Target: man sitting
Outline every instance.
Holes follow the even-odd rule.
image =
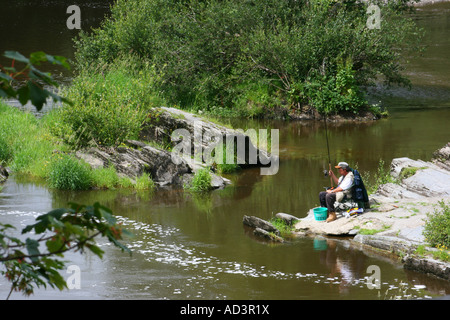
[[[349,199],[352,197],[352,189],[354,181],[354,176],[352,170],[346,162],[339,162],[338,166],[334,166],[339,170],[340,175],[339,179],[337,178],[332,170],[328,171],[330,176],[337,185],[337,188],[330,188],[326,191],[319,192],[319,198],[321,207],[327,207],[328,211],[328,216],[325,222],[330,222],[337,219],[334,204],[336,201],[341,202],[344,198]]]

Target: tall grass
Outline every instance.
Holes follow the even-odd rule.
[[[58,127],[60,123],[59,111],[51,111],[39,120],[32,114],[7,105],[0,100],[0,164],[7,166],[15,173],[26,174],[33,177],[40,178],[48,182],[51,188],[77,190],[95,188],[107,189],[120,188],[149,189],[155,186],[148,176],[145,182],[139,180],[137,183],[133,183],[130,179],[118,176],[114,167],[91,169],[84,161],[77,159],[71,155],[71,146],[52,134],[52,130]]]
[[[153,88],[153,83],[157,77],[152,72],[152,66],[139,69],[140,63],[130,58],[121,60],[113,67],[106,69],[100,68],[94,72],[83,72],[75,78],[72,84],[64,90],[65,96],[73,102],[73,106],[64,108],[58,112],[60,120],[52,129],[53,133],[61,138],[67,143],[76,147],[84,147],[92,144],[112,146],[119,144],[127,139],[136,139],[143,123],[154,106],[159,106],[160,102]]]
[[[212,179],[209,168],[202,168],[204,169],[199,169],[195,174],[190,184],[185,186],[186,189],[193,192],[205,192],[211,190],[211,181]]]
[[[66,146],[58,142],[50,133],[44,119],[39,120],[31,113],[22,111],[7,105],[0,101],[0,162],[10,167],[12,171],[19,173],[31,174],[38,177],[46,177],[48,174],[48,165],[51,161],[52,154],[54,150],[67,151]]]

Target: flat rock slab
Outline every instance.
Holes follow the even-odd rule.
[[[299,231],[304,231],[315,234],[324,235],[338,236],[351,235],[355,229],[375,229],[379,230],[384,228],[386,222],[375,217],[367,213],[348,218],[338,215],[338,219],[332,222],[320,221],[315,221],[312,209],[307,218],[301,220],[295,224],[295,229]]]

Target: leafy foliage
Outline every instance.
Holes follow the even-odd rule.
[[[288,107],[300,104],[313,104],[323,112],[355,112],[368,105],[359,88],[371,84],[382,75],[387,84],[410,84],[402,73],[403,65],[402,57],[409,48],[414,52],[420,42],[420,35],[412,20],[405,15],[409,7],[407,0],[375,1],[382,13],[381,29],[367,29],[367,4],[354,0],[268,0],[262,1],[242,0],[221,0],[180,2],[175,0],[129,0],[117,2],[112,9],[112,16],[90,34],[82,32],[76,43],[77,51],[77,66],[80,71],[90,70],[103,66],[107,68],[117,63],[117,57],[131,52],[153,67],[159,78],[155,83],[159,92],[168,102],[187,108],[195,108],[204,110],[218,108],[254,108],[250,115],[260,116],[268,106],[284,104]],[[299,89],[303,89],[304,96],[297,95]]]
[[[63,190],[85,190],[90,188],[92,183],[91,172],[91,168],[86,163],[82,163],[80,160],[76,159],[72,156],[64,154],[55,154],[54,157],[57,158],[53,160],[51,166],[48,180],[49,180],[50,187]]]
[[[131,235],[127,230],[123,229],[109,209],[97,203],[89,206],[72,203],[68,209],[56,209],[38,217],[35,224],[27,226],[22,230],[22,234],[33,233],[36,237],[28,237],[24,240],[8,234],[15,229],[11,224],[0,224],[0,261],[7,269],[0,272],[11,284],[11,290],[9,295],[15,290],[27,295],[33,294],[35,287],[48,286],[62,290],[66,287],[65,279],[58,273],[65,267],[65,262],[61,259],[67,251],[83,252],[87,250],[101,258],[104,252],[96,243],[95,238],[101,236],[106,238],[121,250],[131,254],[130,250],[120,242],[124,235]]]
[[[203,192],[211,190],[211,181],[212,179],[209,168],[202,168],[204,169],[199,169],[195,174],[190,184],[187,188],[189,191],[198,192]]]
[[[14,98],[20,101],[23,106],[29,101],[35,106],[38,111],[42,108],[48,97],[58,102],[64,102],[70,104],[69,100],[44,88],[44,85],[49,85],[56,88],[59,84],[53,80],[51,74],[42,72],[35,67],[44,62],[60,65],[68,69],[71,69],[65,57],[49,55],[41,51],[37,52],[31,53],[29,59],[20,53],[15,51],[6,51],[3,55],[7,58],[12,59],[12,63],[10,67],[0,67],[0,97],[7,98]],[[17,82],[25,82],[25,85],[21,86],[16,90],[15,86]],[[16,69],[16,64],[25,64],[21,69]]]
[[[61,120],[52,128],[52,132],[56,135],[63,138],[66,143],[76,147],[83,147],[91,144],[107,146],[118,145],[127,139],[136,139],[143,123],[148,115],[149,111],[155,104],[155,95],[152,95],[153,83],[156,78],[152,72],[150,66],[138,67],[139,62],[132,58],[122,61],[112,69],[105,73],[99,71],[93,74],[81,73],[64,92],[73,103],[71,107],[62,108],[59,112]]]
[[[450,205],[445,203],[443,200],[439,202],[440,210],[436,209],[433,213],[428,215],[428,219],[425,224],[424,229],[424,234],[425,238],[432,246],[437,247],[443,247],[450,248]]]

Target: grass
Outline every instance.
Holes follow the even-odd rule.
[[[49,174],[48,180],[50,187],[63,190],[85,190],[90,188],[92,184],[91,168],[86,164],[69,155],[64,154],[60,155],[56,155],[57,159],[52,161]]]
[[[52,160],[52,156],[55,150],[62,152],[68,151],[67,147],[59,142],[48,130],[47,119],[37,119],[33,114],[11,107],[0,101],[0,160],[4,165],[8,165],[13,172],[19,173],[30,174],[37,177],[46,178],[49,173],[49,169],[48,165]]]
[[[50,187],[59,189],[78,190],[84,190],[94,188],[100,189],[131,188],[142,190],[154,189],[154,183],[148,175],[138,178],[136,183],[125,177],[119,177],[114,167],[92,169],[83,161],[76,158],[70,154],[71,146],[65,143],[61,138],[54,135],[51,129],[58,126],[58,112],[50,112],[39,120],[29,112],[19,110],[0,101],[0,165],[9,166],[12,172],[47,181]]]
[[[424,169],[427,167],[403,167],[399,175],[399,180],[401,181],[408,178],[412,176],[420,169]]]
[[[279,230],[282,237],[288,237],[292,235],[294,228],[294,226],[289,225],[282,219],[275,217],[274,217],[269,220],[269,221],[273,226]]]
[[[391,227],[387,225],[382,225],[384,226],[380,229],[368,229],[359,227],[355,227],[355,229],[359,229],[359,234],[364,235],[373,235],[387,230]]]
[[[450,252],[448,248],[444,246],[437,246],[436,250],[431,250],[427,249],[425,245],[420,245],[415,249],[415,254],[419,256],[420,257],[432,256],[434,259],[443,261],[448,262],[450,262]]]
[[[212,179],[209,168],[204,168],[199,170],[198,170],[195,174],[190,184],[185,186],[185,190],[186,189],[193,192],[203,192],[211,190],[211,181]]]
[[[387,169],[385,165],[384,160],[380,159],[378,165],[376,173],[372,176],[369,172],[365,172],[361,173],[368,194],[374,194],[378,189],[382,185],[388,183],[396,183],[397,181],[391,175],[389,169]]]
[[[427,214],[427,220],[425,224],[423,233],[426,240],[434,247],[450,247],[450,205],[442,200],[439,204],[440,209],[436,208],[433,213]]]
[[[149,174],[145,173],[144,172],[141,176],[136,179],[136,183],[135,188],[138,190],[148,190],[152,191],[154,190],[156,186],[154,182],[151,178]]]

